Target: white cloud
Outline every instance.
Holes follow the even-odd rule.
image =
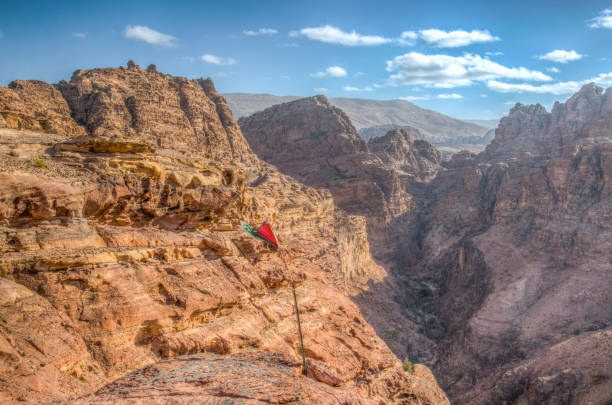
[[[327,93],[330,91],[326,88],[321,87],[319,88],[314,88],[313,90],[318,93]]]
[[[185,56],[181,57],[181,59],[187,62],[192,63],[195,61],[195,58],[190,56]]]
[[[290,76],[286,75],[281,75],[280,78],[288,80],[286,79],[290,79]]]
[[[467,54],[457,57],[443,54],[427,55],[416,52],[411,52],[397,57],[387,62],[386,70],[393,73],[388,80],[388,84],[395,86],[400,85],[413,85],[417,84],[440,88],[450,88],[470,85],[475,81],[485,81],[499,78],[528,80],[533,81],[548,81],[553,79],[540,71],[530,70],[523,67],[507,67],[477,55]]]
[[[435,29],[419,30],[419,36],[427,43],[435,45],[440,48],[448,48],[466,46],[475,43],[479,43],[499,41],[499,37],[491,35],[488,30],[473,30],[468,32],[464,30],[446,31]]]
[[[418,37],[417,33],[413,31],[406,31],[401,33],[400,37],[396,41],[401,45],[414,45]]]
[[[426,87],[441,88],[447,88],[445,89],[461,86],[468,86],[472,84],[472,81],[468,79],[462,79],[460,80],[456,80],[448,82],[440,82],[431,84],[427,84]]]
[[[250,30],[245,30],[244,29],[243,34],[249,36],[270,35],[275,35],[279,33],[276,29],[266,28],[260,28],[256,31]]]
[[[598,16],[590,20],[589,27],[594,28],[603,28],[612,29],[612,9],[605,9],[600,12]]]
[[[580,84],[574,81],[566,82],[561,82],[552,84],[538,85],[524,84],[526,83],[516,84],[506,83],[492,80],[487,83],[487,87],[494,91],[504,93],[521,93],[525,92],[534,93],[548,93],[557,95],[562,94],[572,93],[579,90]]]
[[[428,100],[431,98],[428,96],[407,96],[403,97],[398,98],[401,100],[410,101]]]
[[[488,98],[488,95],[486,94],[480,94],[480,97],[483,98]]]
[[[226,58],[210,54],[205,54],[201,56],[201,59],[205,62],[212,64],[224,66],[232,65],[236,63],[236,60],[230,57]]]
[[[551,68],[547,68],[546,70],[551,73],[558,73],[561,71],[558,68],[554,67],[549,67]]]
[[[491,35],[488,30],[477,30],[467,31],[463,30],[447,31],[436,29],[431,29],[416,31],[405,31],[401,33],[399,37],[390,38],[378,35],[363,35],[358,33],[354,30],[350,32],[346,32],[336,27],[329,25],[325,25],[320,27],[309,27],[298,30],[294,30],[289,32],[290,37],[304,36],[310,39],[323,42],[348,46],[376,46],[386,44],[395,44],[407,46],[414,45],[419,38],[429,43],[441,48],[457,47],[477,43],[500,41],[499,37]],[[491,53],[495,55],[502,53]]]
[[[85,38],[87,35],[87,33],[80,32],[76,32],[71,35],[75,38]]]
[[[574,50],[569,51],[563,50],[554,50],[546,54],[538,57],[538,59],[543,60],[547,60],[564,64],[569,62],[582,59],[583,55],[579,54]]]
[[[485,52],[485,55],[490,56],[498,56],[505,55],[503,54],[505,53],[497,51],[499,52]]]
[[[326,67],[325,71],[314,73],[309,76],[317,78],[330,77],[343,77],[347,76],[347,72],[344,68],[337,66],[331,66],[327,68]]]
[[[356,92],[371,91],[373,90],[372,87],[358,88],[359,87],[348,86],[344,86],[343,89],[344,91],[351,92]]]
[[[596,77],[580,81],[571,81],[540,85],[533,85],[524,83],[518,84],[506,83],[493,80],[487,82],[487,87],[494,91],[504,93],[521,93],[525,92],[529,93],[550,94],[558,95],[576,93],[585,84],[593,82],[603,86],[612,86],[612,72],[608,73],[602,73]]]
[[[176,38],[170,35],[159,32],[145,26],[134,26],[128,25],[124,32],[124,37],[129,39],[140,40],[144,41],[151,44],[166,47],[171,47],[175,45]]]
[[[505,104],[503,105],[512,106],[513,106],[517,104],[517,102],[513,101],[508,101],[503,103]]]
[[[439,94],[435,97],[438,99],[462,99],[463,97],[462,95],[455,93],[451,93],[453,94]]]
[[[292,37],[296,37],[302,35],[310,39],[327,43],[338,44],[348,46],[371,46],[380,45],[392,42],[392,39],[374,35],[363,35],[359,34],[353,30],[352,32],[345,32],[338,28],[328,25],[320,27],[313,27],[303,28],[298,31],[291,31],[289,35]]]
[[[282,43],[277,45],[277,46],[283,48],[294,48],[299,47],[299,45],[295,43]]]

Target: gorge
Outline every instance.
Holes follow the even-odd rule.
[[[126,67],[75,71],[70,81],[51,84],[38,81],[14,81],[0,95],[0,402],[81,403],[171,403],[448,404],[605,404],[612,399],[612,307],[612,194],[612,92],[590,84],[548,112],[540,105],[515,105],[501,121],[490,144],[481,153],[459,152],[446,161],[419,129],[404,125],[364,141],[346,113],[322,95],[292,100],[235,121],[233,113],[210,79],[187,79],[158,72],[154,64],[145,69],[130,61]],[[275,252],[240,230],[241,223],[256,225],[270,219],[281,244],[293,259],[288,272]],[[303,375],[290,281],[296,281],[306,356],[314,380]]]

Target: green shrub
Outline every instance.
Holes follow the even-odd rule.
[[[45,160],[41,158],[36,158],[34,162],[36,166],[42,169],[45,168]]]
[[[385,339],[397,342],[399,338],[400,334],[400,332],[399,328],[391,328],[387,330],[385,334]]]
[[[12,149],[9,151],[9,155],[15,157],[19,157],[19,153],[16,150]]]
[[[410,374],[414,374],[413,363],[407,358],[406,358],[403,363],[403,367],[404,371],[410,373]]]

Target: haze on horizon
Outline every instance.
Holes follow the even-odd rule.
[[[87,3],[79,2],[5,1],[0,19],[0,50],[5,58],[0,67],[0,86],[17,79],[38,79],[53,83],[69,79],[74,70],[123,65],[131,58],[143,67],[153,62],[161,72],[192,78],[210,76],[221,93],[237,92],[305,96],[324,94],[330,97],[352,97],[374,99],[403,99],[450,116],[467,119],[494,119],[504,115],[515,102],[540,103],[548,108],[556,100],[564,100],[586,83],[593,81],[604,87],[612,86],[612,2],[595,0],[583,3],[572,1],[516,1],[506,4],[472,0],[468,5],[447,1],[433,1],[426,5],[415,2],[389,1],[384,3],[322,2],[207,2],[187,1],[171,5],[160,1]]]

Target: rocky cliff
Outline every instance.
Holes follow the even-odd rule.
[[[410,180],[433,177],[440,162],[439,154],[425,141],[416,142],[404,131],[391,132],[382,142],[373,142],[373,151],[360,137],[346,114],[334,106],[323,96],[315,96],[271,107],[261,112],[239,120],[239,124],[248,142],[260,158],[278,167],[284,172],[309,185],[330,189],[337,204],[351,214],[362,215],[372,220],[376,218],[383,223],[387,223],[393,218],[412,210],[413,202],[407,188]],[[405,165],[413,165],[409,171],[401,171],[402,163],[390,164],[393,158],[403,159]],[[391,143],[396,141],[396,150],[390,153]]]
[[[52,85],[39,82],[16,82],[0,90],[0,248],[0,401],[44,402],[81,397],[77,403],[189,403],[194,401],[254,404],[275,403],[365,404],[384,403],[435,404],[448,402],[427,367],[417,365],[410,374],[369,325],[347,294],[362,291],[385,277],[385,270],[371,260],[364,219],[337,209],[329,192],[310,188],[282,174],[253,155],[223,98],[217,94],[210,80],[188,80],[158,73],[152,65],[146,71],[131,62],[128,67],[76,71],[71,81]],[[292,261],[287,270],[278,255],[239,229],[241,223],[258,224],[269,218]],[[307,360],[314,379],[303,376],[290,282],[296,282]],[[347,138],[346,147],[366,149],[365,143]]]
[[[492,143],[479,155],[462,154],[454,157],[427,189],[428,201],[415,225],[420,229],[406,253],[405,262],[416,256],[419,263],[404,268],[406,277],[426,281],[435,280],[430,298],[422,301],[419,307],[438,316],[442,329],[428,329],[439,336],[437,372],[457,404],[530,403],[555,404],[606,404],[612,399],[612,363],[601,359],[612,359],[611,330],[612,265],[610,261],[612,229],[612,195],[610,185],[612,173],[612,88],[604,92],[593,85],[588,85],[564,103],[556,103],[550,114],[541,106],[516,105],[501,122]]]
[[[325,103],[322,97],[300,100],[267,109],[239,122],[255,152],[282,170],[317,187],[328,187],[341,206],[367,217],[372,251],[389,272],[385,280],[356,297],[367,317],[396,353],[431,362],[454,402],[461,404],[539,403],[550,404],[607,404],[612,399],[611,340],[612,313],[609,304],[612,293],[611,262],[612,212],[610,187],[612,139],[612,88],[605,92],[590,84],[564,103],[556,103],[550,114],[541,106],[515,106],[500,124],[490,145],[479,156],[469,152],[458,153],[440,169],[439,153],[425,143],[419,146],[418,132],[394,131],[369,142],[365,150],[340,112]],[[352,173],[359,192],[350,193],[335,181],[345,182],[345,173]],[[386,210],[384,221],[379,217],[381,208],[391,206],[390,201],[403,201],[402,210]],[[364,168],[373,161],[385,177],[377,179]],[[401,190],[381,187],[385,179],[396,178]],[[300,148],[284,138],[300,139]],[[380,234],[391,235],[392,242],[378,238]],[[302,150],[316,151],[315,155],[304,156]],[[373,209],[353,211],[365,205]],[[366,192],[379,186],[379,193]]]
[[[440,165],[442,161],[440,152],[428,142],[422,139],[422,134],[416,128],[408,128],[406,129],[396,129],[388,131],[385,135],[369,139],[368,144],[369,149],[380,158],[385,165],[393,169],[397,172],[412,176],[418,181],[425,182],[432,180],[440,169]]]
[[[334,106],[322,95],[277,105],[238,121],[249,144],[258,155],[284,172],[307,184],[320,189],[329,189],[337,205],[351,214],[363,216],[367,219],[369,245],[376,260],[388,270],[383,282],[375,283],[369,291],[355,291],[355,297],[366,317],[400,357],[418,358],[422,361],[434,362],[433,343],[419,331],[419,326],[414,323],[410,312],[397,297],[403,294],[400,281],[396,279],[391,269],[396,266],[397,253],[405,243],[406,235],[404,227],[415,215],[425,182],[430,180],[441,167],[440,155],[427,141],[414,139],[419,130],[411,129],[412,135],[405,130],[392,131],[380,140],[371,140],[368,145],[361,139],[346,114]]]

